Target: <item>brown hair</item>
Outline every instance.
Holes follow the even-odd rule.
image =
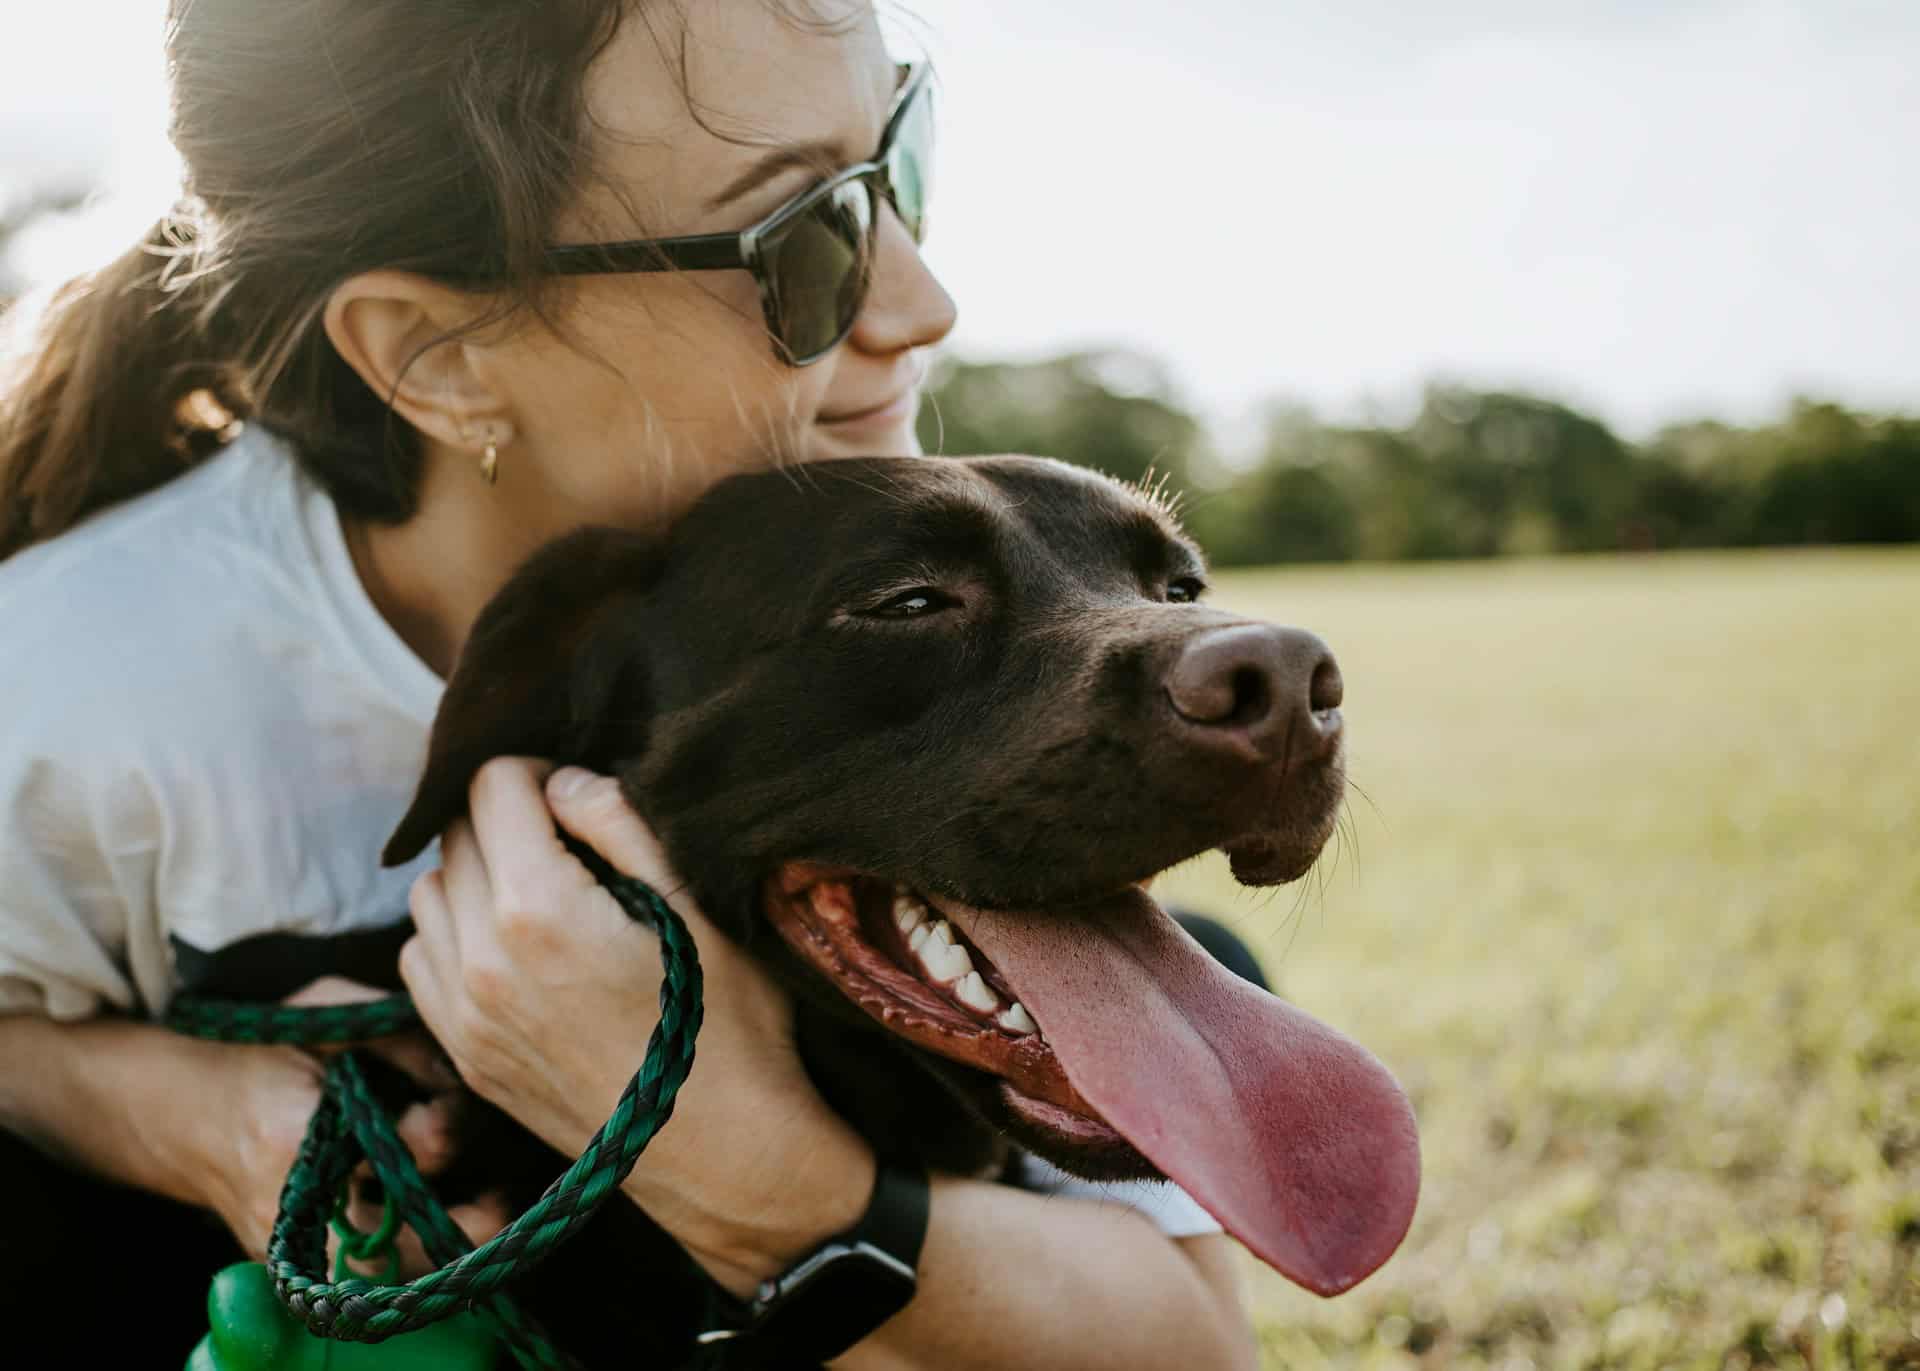
[[[500,283],[504,309],[537,304],[538,260],[552,222],[589,171],[584,79],[633,0],[494,0],[454,4],[392,0],[170,0],[166,41],[173,93],[172,137],[187,171],[185,199],[129,253],[58,291],[19,360],[0,375],[0,558],[61,532],[95,510],[162,483],[217,447],[233,419],[253,419],[288,437],[304,465],[350,515],[398,523],[413,514],[421,455],[419,439],[334,351],[319,321],[335,285],[362,271],[388,266],[454,282],[481,274]]]

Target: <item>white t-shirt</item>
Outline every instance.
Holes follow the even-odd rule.
[[[406,869],[383,870],[378,852],[413,796],[442,684],[382,619],[358,582],[332,501],[300,473],[282,442],[252,426],[225,451],[192,472],[0,564],[0,1006],[68,1020],[111,1009],[158,1015],[179,988],[229,987],[232,974],[249,975],[264,997],[341,969],[336,952],[406,918],[410,881],[438,860],[430,852]]]
[[[382,618],[360,585],[332,500],[299,469],[283,441],[252,425],[224,451],[185,475],[0,563],[0,961],[0,1012],[36,1012],[71,1021],[109,1010],[157,1016],[181,990],[273,998],[329,973],[392,986],[412,879],[438,862],[437,844],[404,868],[382,869],[379,851],[413,797],[443,684]],[[1173,1186],[1104,1186],[1103,1196],[1138,1208],[1173,1235],[1217,1231],[1216,1223]],[[1065,1193],[1082,1185],[1040,1164],[1029,1184]]]

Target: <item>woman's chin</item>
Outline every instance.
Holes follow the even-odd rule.
[[[905,417],[891,417],[882,421],[851,420],[834,423],[816,422],[812,427],[807,460],[883,456],[917,456],[923,454],[911,412]]]

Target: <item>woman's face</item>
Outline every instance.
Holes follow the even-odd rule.
[[[882,211],[871,291],[849,337],[822,360],[800,369],[779,361],[766,331],[757,284],[746,270],[600,275],[566,281],[556,331],[531,321],[480,358],[491,389],[505,400],[515,434],[501,452],[524,496],[552,504],[553,522],[647,523],[673,515],[722,475],[784,461],[918,452],[914,420],[926,349],[954,325],[954,304],[923,264],[910,236],[890,208]],[[834,23],[803,26],[756,0],[686,6],[686,20],[655,21],[639,6],[591,71],[587,91],[599,178],[556,227],[555,242],[588,242],[741,230],[828,174],[873,155],[895,93],[898,75],[865,0],[831,0],[813,7]],[[770,153],[811,145],[809,158],[769,162]]]

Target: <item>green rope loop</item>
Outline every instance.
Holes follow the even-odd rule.
[[[380,1223],[374,1231],[363,1232],[354,1228],[346,1212],[351,1185],[343,1185],[335,1201],[329,1225],[340,1239],[332,1275],[336,1282],[350,1278],[355,1274],[349,1265],[351,1261],[365,1262],[385,1258],[378,1283],[390,1283],[399,1270],[399,1255],[394,1241],[399,1225],[399,1211],[391,1196],[386,1198]]]
[[[340,1241],[334,1272],[336,1280],[342,1278],[345,1260],[368,1261],[384,1255],[394,1259],[386,1273],[389,1277],[397,1262],[393,1242],[399,1226],[399,1211],[391,1196],[385,1196],[381,1221],[373,1231],[363,1232],[353,1226],[347,1212],[351,1189],[350,1183],[342,1186],[336,1196],[329,1224]]]
[[[675,1097],[690,1072],[703,1013],[701,972],[693,941],[680,917],[648,886],[614,871],[589,850],[568,844],[630,915],[660,935],[665,975],[660,991],[660,1014],[643,1061],[609,1118],[578,1159],[527,1212],[482,1246],[473,1248],[420,1175],[411,1155],[369,1090],[353,1052],[333,1057],[326,1071],[322,1096],[289,1175],[268,1247],[267,1268],[282,1303],[314,1334],[340,1340],[379,1342],[472,1308],[490,1322],[524,1367],[560,1370],[573,1365],[504,1293],[506,1285],[551,1253],[594,1214],[631,1170],[640,1153],[671,1117]],[[169,1009],[168,1025],[198,1037],[254,1043],[338,1043],[385,1036],[420,1022],[406,995],[370,1003],[303,1009],[181,998]],[[438,1269],[405,1284],[378,1284],[359,1277],[324,1279],[328,1227],[341,1189],[364,1158],[384,1187],[388,1207],[381,1231],[402,1218],[415,1230]],[[377,1251],[374,1235],[356,1235],[355,1243]]]

